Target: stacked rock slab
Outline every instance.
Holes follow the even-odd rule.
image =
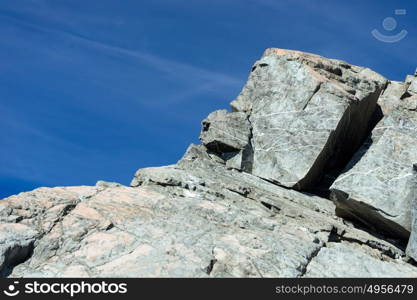
[[[278,49],[268,49],[263,56],[253,67],[248,81],[239,96],[231,104],[234,111],[231,115],[245,113],[249,122],[250,130],[249,143],[245,146],[234,147],[237,152],[232,157],[239,162],[230,163],[232,167],[244,165],[244,170],[265,179],[286,187],[304,190],[311,188],[321,178],[324,170],[333,168],[348,161],[351,156],[359,147],[368,134],[368,125],[375,109],[377,100],[387,83],[386,79],[371,70],[350,65],[342,61],[326,59],[322,57],[301,52]],[[219,144],[230,144],[232,138],[241,140],[240,132],[235,136],[225,135],[225,121],[217,122],[210,116],[214,128],[209,140],[202,138],[203,143],[209,147],[213,139]],[[246,129],[244,139],[248,138]]]
[[[411,205],[415,196],[415,190],[413,170],[413,164],[417,162],[417,115],[416,111],[417,105],[417,95],[413,88],[417,81],[417,77],[413,77],[406,92],[398,96],[397,105],[392,109],[387,111],[387,115],[378,123],[372,133],[371,142],[361,148],[347,168],[337,179],[331,187],[333,200],[335,200],[341,214],[349,215],[376,229],[384,231],[393,236],[399,236],[405,239],[409,238],[411,227]]]
[[[380,106],[382,115],[386,115],[396,107],[400,102],[402,96],[406,93],[408,85],[405,82],[391,81],[378,100],[378,105]]]
[[[252,175],[228,168],[215,159],[203,145],[190,147],[183,159],[176,165],[138,170],[132,182],[132,187],[100,182],[95,187],[41,188],[4,199],[2,203],[6,208],[0,216],[0,244],[22,246],[32,243],[31,253],[22,253],[19,261],[8,259],[6,276],[15,277],[298,277],[310,276],[331,277],[417,277],[417,268],[407,262],[404,252],[391,242],[383,240],[357,228],[335,216],[333,203],[325,199],[282,188]],[[346,262],[356,267],[347,269]],[[0,247],[0,256],[5,248]]]
[[[244,170],[250,172],[251,170],[251,159],[250,159],[252,151],[250,143],[251,133],[251,126],[249,122],[248,117],[244,112],[235,112],[229,113],[225,110],[220,110],[212,113],[202,122],[202,130],[200,136],[200,140],[205,144],[207,148],[221,156],[226,161],[228,166]]]

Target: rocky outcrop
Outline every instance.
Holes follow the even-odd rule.
[[[409,90],[398,98],[398,103],[377,125],[372,133],[371,142],[363,146],[344,173],[339,176],[331,187],[334,199],[342,213],[356,218],[372,227],[382,230],[394,236],[401,236],[406,240],[410,234],[411,226],[411,204],[414,200],[416,185],[414,184],[413,165],[417,160],[417,130],[416,95]]]
[[[282,186],[304,190],[311,188],[319,181],[324,171],[345,164],[367,136],[368,125],[376,106],[377,100],[387,83],[386,79],[368,69],[352,66],[342,61],[325,59],[319,56],[293,51],[278,49],[269,49],[253,67],[248,82],[237,99],[231,104],[234,111],[245,112],[249,115],[249,120],[252,126],[252,139],[253,157],[252,174],[277,183]]]
[[[233,112],[221,110],[212,113],[202,122],[201,145],[190,145],[182,159],[172,166],[138,169],[129,187],[115,183],[99,182],[94,186],[42,188],[0,200],[0,275],[14,277],[417,277],[416,172],[415,113],[414,76],[408,76],[405,82],[390,82],[371,70],[311,54],[279,49],[269,49],[253,67],[247,83],[238,97],[232,103]],[[324,193],[331,185],[331,198]]]
[[[27,261],[16,266],[10,276],[63,277],[103,276],[140,277],[303,277],[314,267],[314,263],[325,249],[340,243],[364,260],[385,262],[374,267],[408,270],[400,276],[417,276],[417,268],[408,264],[404,251],[397,247],[394,240],[388,241],[374,236],[362,230],[334,215],[334,205],[326,199],[285,189],[250,174],[242,173],[212,159],[204,146],[191,145],[184,158],[176,165],[138,170],[132,182],[132,187],[128,187],[100,182],[96,187],[84,187],[41,189],[7,198],[6,202],[21,203],[28,199],[43,199],[47,194],[54,195],[54,202],[67,197],[76,204],[64,214],[52,212],[54,205],[37,215],[39,220],[51,218],[60,220],[38,237],[32,255]],[[36,212],[29,205],[26,211],[13,208],[9,215],[19,219],[21,214],[29,215]],[[26,222],[31,228],[36,226],[34,222]],[[334,276],[325,272],[320,276]]]

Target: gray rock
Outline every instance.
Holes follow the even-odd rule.
[[[137,171],[133,180],[131,186],[147,185],[152,184],[160,184],[166,186],[179,186],[193,190],[208,190],[212,193],[223,194],[226,192],[237,193],[249,198],[268,202],[272,205],[278,205],[282,198],[310,209],[322,212],[330,215],[334,215],[335,207],[333,203],[329,200],[312,195],[305,194],[292,190],[282,188],[253,175],[236,171],[214,161],[207,154],[207,149],[203,146],[191,145],[182,159],[176,165],[164,167],[141,169]]]
[[[225,110],[221,110],[211,113],[202,123],[202,131],[200,137],[200,139],[206,147],[220,153],[237,151],[243,149],[248,144],[251,132],[250,131],[250,126],[246,113],[236,112],[229,113]]]
[[[372,253],[367,254],[357,250],[361,247],[352,247],[352,245],[347,245],[338,243],[340,244],[329,244],[328,247],[323,247],[317,255],[317,256],[312,259],[307,268],[306,277],[322,277],[324,273],[326,277],[342,277],[346,278],[359,277],[363,277],[367,278],[372,277],[392,277],[396,278],[403,277],[417,277],[416,268],[400,260],[396,260],[390,261],[378,259],[377,257],[373,257]]]
[[[60,220],[59,224],[39,239],[30,259],[14,268],[12,276],[44,276],[63,277],[70,276],[175,277],[267,277],[286,276],[295,277],[300,274],[300,267],[307,262],[307,257],[320,246],[319,237],[304,226],[297,226],[289,217],[287,221],[277,219],[270,211],[262,205],[237,194],[228,199],[183,187],[167,186],[149,183],[145,186],[137,188],[113,187],[103,190],[79,204]],[[304,246],[295,248],[296,243]]]
[[[186,157],[176,166],[138,170],[134,183],[137,187],[111,186],[101,190],[96,187],[74,187],[69,191],[62,188],[36,190],[27,195],[23,193],[13,197],[15,203],[21,202],[28,197],[42,199],[71,197],[84,199],[59,218],[54,226],[36,238],[35,247],[29,259],[14,268],[11,277],[258,277],[303,277],[313,257],[336,235],[341,239],[345,238],[363,254],[354,264],[360,264],[367,254],[389,261],[379,267],[401,268],[405,263],[390,257],[404,257],[404,253],[392,243],[377,238],[357,229],[333,215],[331,201],[282,188],[249,174],[241,178],[236,170],[228,170],[226,166],[212,160],[203,154],[192,161],[186,161],[201,147],[192,147]],[[48,211],[37,214],[40,222],[47,219]],[[191,172],[191,168],[199,165],[205,167]],[[24,213],[12,206],[13,214]],[[410,265],[410,272],[417,269]]]
[[[8,276],[16,265],[24,261],[31,255],[36,237],[39,236],[37,232],[29,227],[21,224],[5,223],[0,224],[0,277]]]
[[[368,69],[353,67],[341,61],[326,59],[315,55],[279,49],[269,49],[254,66],[248,81],[238,98],[231,103],[233,110],[249,113],[252,130],[253,165],[251,169],[253,174],[284,186],[305,190],[310,188],[320,179],[325,169],[334,167],[353,153],[367,135],[367,129],[379,96],[387,83],[386,79]]]
[[[221,162],[226,164],[227,167],[250,172],[251,170],[252,156],[252,148],[250,142],[251,134],[251,127],[247,115],[242,112],[235,112],[229,113],[225,110],[221,110],[211,113],[202,123],[202,130],[200,135],[200,139],[205,146],[212,152],[212,156],[216,156]]]
[[[28,232],[38,227],[40,234],[30,236],[35,238],[33,253],[26,260],[12,269],[11,277],[226,277],[304,277],[313,257],[331,241],[337,243],[345,240],[363,254],[360,259],[369,255],[388,262],[379,267],[401,268],[404,263],[394,257],[405,257],[405,253],[392,242],[383,240],[358,229],[334,215],[334,204],[329,200],[283,188],[250,174],[239,172],[212,158],[205,146],[192,145],[178,164],[165,167],[141,169],[136,174],[131,188],[115,184],[100,183],[94,187],[42,188],[5,199],[1,203],[7,208],[7,214],[21,216],[19,220],[27,225],[8,223],[2,226],[24,226]],[[417,268],[410,266],[410,271]]]
[[[413,94],[417,94],[417,78],[415,75],[414,78],[413,77],[410,83],[410,87],[409,85],[408,91]]]
[[[379,98],[377,103],[378,103],[381,108],[383,115],[386,115],[391,111],[397,106],[398,106],[401,100],[401,98],[405,93],[407,90],[407,85],[403,82],[401,82],[393,81],[389,83],[387,87]]]
[[[413,177],[414,181],[412,182],[412,186],[414,186],[413,193],[411,197],[411,215],[412,219],[411,224],[411,234],[408,243],[406,251],[406,254],[412,258],[417,262],[417,164],[413,164]]]
[[[410,206],[414,187],[411,183],[413,179],[412,174],[412,165],[417,159],[417,113],[407,108],[414,97],[409,97],[402,100],[398,106],[393,110],[377,125],[372,134],[372,145],[364,145],[364,149],[360,149],[345,172],[339,176],[332,186],[332,196],[342,216],[349,216],[354,217],[372,228],[383,230],[389,234],[407,239],[410,233],[411,221],[411,211]]]

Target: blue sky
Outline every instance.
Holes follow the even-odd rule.
[[[180,158],[190,143],[197,143],[201,120],[212,111],[229,107],[229,103],[238,95],[247,78],[251,66],[267,47],[275,47],[307,51],[369,67],[394,80],[401,80],[417,68],[417,2],[413,0],[406,1],[266,0],[155,0],[151,1],[123,0],[82,1],[78,0],[1,0],[0,5],[0,134],[0,198],[40,186],[71,185],[93,185],[98,180],[117,181],[127,185],[137,168],[173,164]],[[377,28],[381,33],[392,35],[405,29],[409,34],[398,43],[384,43],[375,39],[370,33]],[[383,29],[382,22],[387,17],[395,17],[399,27],[389,33]],[[407,9],[407,15],[394,15],[394,9]]]

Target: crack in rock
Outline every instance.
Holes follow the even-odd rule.
[[[213,270],[214,266],[217,262],[217,259],[214,259],[214,258],[210,260],[209,264],[206,268],[205,271],[207,275],[210,275]]]
[[[306,274],[308,266],[317,255],[318,255],[322,248],[326,247],[326,245],[327,244],[323,243],[322,244],[312,251],[306,258],[306,262],[300,265],[297,269],[300,273],[299,274],[297,277],[302,277]]]

